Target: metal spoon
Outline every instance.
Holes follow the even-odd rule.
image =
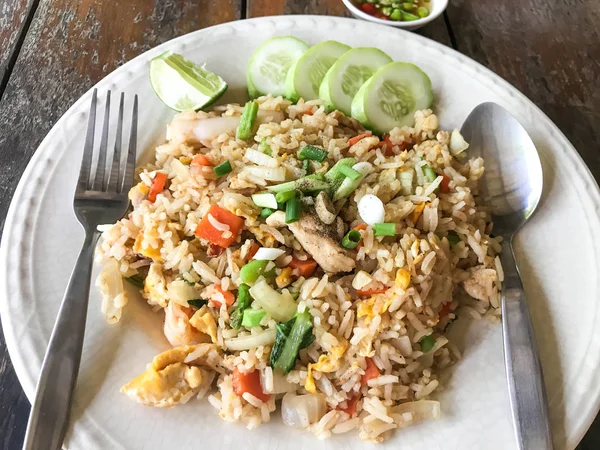
[[[541,198],[543,183],[542,168],[536,148],[526,131],[515,118],[502,107],[494,103],[482,103],[472,111],[461,128],[461,133],[470,145],[468,152],[470,157],[480,156],[484,158],[485,171],[481,185],[480,201],[491,210],[494,234],[503,237],[501,260],[505,272],[502,293],[502,306],[504,351],[510,401],[519,450],[539,450],[552,449],[552,443],[542,371],[536,345],[530,313],[512,248],[512,241],[515,234],[533,214]]]

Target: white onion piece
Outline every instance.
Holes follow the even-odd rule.
[[[257,281],[250,289],[250,294],[255,301],[274,319],[281,322],[285,322],[291,319],[297,311],[297,305],[290,293],[285,294],[281,294],[271,287],[263,277]],[[269,270],[268,267],[264,270]]]
[[[226,347],[230,350],[236,351],[249,350],[254,349],[260,346],[270,345],[274,343],[276,334],[276,329],[270,329],[259,333],[225,340],[224,342]]]
[[[254,163],[260,166],[269,167],[278,167],[278,163],[276,159],[256,150],[250,148],[245,151],[245,156],[249,161]]]
[[[372,194],[366,194],[358,201],[358,211],[361,218],[364,222],[371,226],[377,223],[383,223],[385,219],[385,211],[383,203],[378,197]]]
[[[268,385],[265,379],[265,371],[261,369],[260,373],[261,381],[261,385],[263,388],[263,392],[269,394],[279,394],[291,392],[295,392],[298,388],[298,384],[293,384],[288,382],[285,376],[275,372],[271,370],[272,378],[272,389],[268,390],[264,387]]]
[[[466,150],[469,146],[462,135],[458,129],[454,129],[452,133],[451,132],[450,143],[449,148],[452,155],[455,156]]]
[[[440,416],[440,404],[438,401],[426,400],[421,400],[419,401],[409,402],[398,405],[391,408],[393,414],[397,414],[412,413],[416,419],[438,419]]]
[[[220,135],[225,133],[230,136],[234,136],[242,116],[223,116],[213,118],[199,119],[196,123],[193,129],[195,137],[199,140],[212,139]],[[283,113],[278,111],[266,110],[259,110],[257,117],[256,124],[275,122],[281,122],[284,118]],[[190,126],[186,123],[182,123],[181,125],[177,124],[179,126]]]
[[[183,181],[187,181],[189,179],[190,175],[189,167],[185,165],[178,160],[174,158],[171,162],[171,168],[176,174],[179,179],[183,182]]]
[[[102,310],[108,323],[115,323],[120,320],[123,306],[127,303],[127,296],[124,289],[123,280],[118,264],[115,259],[110,258],[97,278],[96,284],[100,289],[102,296]]]
[[[327,407],[325,397],[320,394],[316,394],[296,395],[292,393],[287,393],[283,398],[281,408],[283,422],[289,426],[297,428],[305,428],[319,421],[327,411]]]
[[[286,181],[286,169],[281,167],[278,168],[266,167],[248,166],[243,169],[244,171],[262,179],[272,181]]]
[[[188,284],[182,280],[175,280],[168,285],[167,292],[167,297],[174,302],[179,304],[185,307],[188,307],[188,300],[191,300],[200,298],[200,291],[194,287]]]
[[[258,260],[262,260],[273,261],[287,252],[283,249],[277,248],[270,248],[260,247],[252,259]]]

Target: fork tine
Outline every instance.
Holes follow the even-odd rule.
[[[98,158],[98,162],[94,181],[92,185],[92,190],[105,190],[105,176],[106,158],[108,143],[108,137],[110,113],[110,100],[111,92],[109,89],[107,92],[104,119]]]
[[[93,91],[88,118],[88,123],[83,155],[78,182],[77,190],[84,191],[88,189],[89,183],[93,152],[96,115],[97,97],[97,89],[94,89]]]
[[[136,159],[138,112],[138,97],[136,93],[134,100],[129,144],[129,146],[121,191],[122,192],[128,192],[133,185]]]
[[[124,102],[124,94],[122,91],[120,98],[118,118],[117,129],[113,154],[113,159],[109,176],[108,186],[107,189],[112,192],[117,192],[120,178],[120,166],[122,143],[123,116]]]

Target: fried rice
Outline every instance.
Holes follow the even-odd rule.
[[[440,373],[460,359],[459,351],[444,334],[457,315],[500,320],[500,287],[503,276],[498,255],[501,249],[499,239],[492,237],[490,215],[476,204],[478,183],[484,171],[484,160],[451,151],[451,132],[438,130],[438,117],[430,110],[416,112],[414,127],[395,128],[383,139],[369,135],[359,123],[337,111],[328,114],[318,101],[292,103],[268,96],[257,99],[264,119],[249,142],[236,139],[234,133],[222,133],[210,139],[200,139],[189,130],[210,119],[241,115],[241,105],[217,106],[210,112],[187,112],[176,115],[167,132],[168,141],[157,148],[154,162],[137,169],[138,183],[130,192],[132,210],[116,224],[104,227],[96,257],[105,265],[97,283],[103,295],[102,310],[110,323],[118,322],[128,299],[122,280],[137,281],[144,300],[165,319],[164,332],[173,349],[158,355],[146,372],[122,387],[122,391],[134,400],[149,406],[171,406],[204,396],[226,421],[243,423],[250,429],[269,421],[283,395],[282,413],[287,424],[309,430],[320,438],[356,430],[360,438],[379,443],[397,429],[423,419],[440,417],[440,404],[432,399],[441,388]],[[306,168],[296,155],[307,143],[327,151],[324,161],[310,161],[315,174],[324,174],[340,159],[350,157],[371,164],[369,173],[345,201],[336,203],[336,221],[318,230],[324,240],[309,248],[300,235],[307,227],[301,220],[296,227],[264,217],[250,195],[266,191],[268,186],[304,177]],[[274,261],[270,283],[280,294],[293,297],[298,313],[310,313],[314,342],[300,350],[290,372],[275,369],[270,358],[281,322],[267,312],[256,327],[232,327],[231,319],[239,304],[240,272],[259,247],[285,250]],[[214,204],[243,219],[243,229],[225,249],[194,234],[205,216],[224,235],[232,234],[229,228],[207,212]],[[395,236],[375,236],[374,227],[363,225],[356,203],[367,194],[375,195],[385,204],[385,222],[395,224]],[[354,228],[360,230],[361,242],[354,250],[340,247],[341,237]],[[212,166],[196,164],[199,153],[214,166],[228,160],[232,171],[218,178]],[[260,375],[260,390],[240,388],[239,376]],[[292,260],[305,262],[320,260],[313,274],[292,270]],[[166,174],[166,184],[151,202],[154,181],[158,172]],[[303,205],[303,216],[319,221],[309,198]],[[341,256],[351,258],[352,271],[337,270]],[[410,184],[402,181],[402,171],[415,175]],[[436,173],[434,181],[427,177],[426,166]],[[325,264],[325,252],[332,258]]]

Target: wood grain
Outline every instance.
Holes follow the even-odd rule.
[[[10,69],[16,58],[19,48],[19,43],[26,32],[27,19],[32,12],[36,2],[33,0],[13,0],[4,2],[0,6],[0,98],[7,82]]]
[[[144,51],[177,36],[212,25],[241,18],[242,2],[235,0],[167,0],[152,2],[141,0],[118,2],[111,0],[42,0],[34,17],[0,104],[0,180],[0,232],[3,225],[10,198],[28,161],[45,135],[70,105],[95,83],[117,67]],[[4,342],[0,336],[0,448],[13,450],[21,447],[30,405],[21,390],[11,366]],[[10,54],[3,45],[0,54],[3,59]],[[2,26],[2,39],[9,35]],[[9,29],[16,30],[18,26],[16,21]]]

